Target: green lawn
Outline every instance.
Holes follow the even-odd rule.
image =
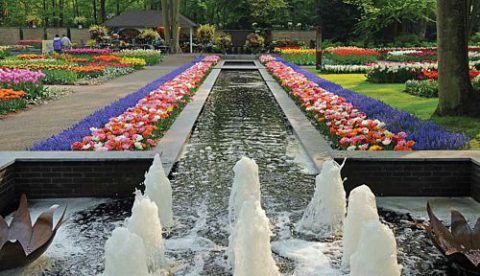
[[[367,96],[380,100],[398,109],[403,110],[415,115],[423,120],[430,119],[454,132],[462,132],[472,138],[471,145],[473,149],[479,149],[480,143],[480,120],[476,118],[464,117],[442,117],[432,116],[438,104],[438,99],[434,98],[426,98],[414,96],[403,92],[405,84],[376,84],[367,82],[364,74],[321,74],[320,77],[329,80],[346,88]],[[313,68],[310,71],[317,73]]]

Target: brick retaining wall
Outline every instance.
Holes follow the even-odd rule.
[[[47,160],[17,161],[12,165],[0,170],[0,213],[4,214],[16,208],[20,193],[26,193],[29,198],[74,197],[125,197],[130,196],[143,180],[145,172],[151,164],[152,159],[115,159],[89,160]],[[471,196],[480,202],[480,166],[472,161],[442,160],[393,160],[371,159],[348,159],[342,171],[342,176],[349,178],[345,182],[345,189],[349,192],[358,185],[367,184],[377,196]]]

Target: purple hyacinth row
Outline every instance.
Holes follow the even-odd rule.
[[[135,92],[126,96],[99,110],[93,113],[72,126],[58,134],[37,143],[29,150],[36,151],[69,151],[72,143],[79,141],[85,136],[90,135],[90,127],[99,128],[104,126],[108,122],[110,118],[117,117],[131,107],[136,105],[139,100],[147,96],[151,92],[183,72],[202,59],[202,57],[199,57],[167,74]]]
[[[386,123],[386,128],[393,133],[397,133],[403,131],[407,133],[407,140],[413,140],[417,143],[413,147],[414,150],[432,150],[461,149],[468,145],[469,139],[465,134],[453,133],[429,120],[424,121],[407,112],[398,110],[383,102],[366,96],[344,88],[341,86],[321,78],[315,74],[303,69],[296,65],[288,62],[277,56],[277,60],[291,67],[296,71],[306,76],[307,79],[318,84],[321,88],[345,98],[349,102],[353,104],[358,109],[366,113],[369,118],[379,120]]]

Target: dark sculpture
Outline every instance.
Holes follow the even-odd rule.
[[[53,206],[48,210],[42,213],[37,219],[32,228],[30,213],[28,208],[26,195],[22,193],[19,206],[9,227],[4,218],[0,215],[0,270],[10,269],[26,265],[32,262],[42,255],[51,243],[58,229],[64,221],[64,217],[66,210],[66,206],[57,224],[53,229],[53,217],[58,206]]]
[[[434,244],[449,260],[455,264],[462,270],[470,274],[480,275],[480,217],[472,230],[465,218],[461,213],[455,210],[451,210],[451,225],[450,230],[440,222],[440,221],[433,213],[429,204],[427,202],[427,210],[430,220],[430,226],[426,228]]]

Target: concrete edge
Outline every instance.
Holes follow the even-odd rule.
[[[282,87],[278,83],[268,72],[266,69],[259,69],[259,72],[274,96],[278,104],[292,127],[294,133],[305,150],[307,154],[320,173],[324,160],[333,158],[333,152],[329,144],[326,140],[320,133],[311,123],[302,111],[298,107],[294,101],[290,98]]]
[[[173,124],[162,138],[157,146],[153,149],[153,154],[160,154],[164,168],[167,174],[171,171],[175,162],[177,161],[188,141],[194,126],[213,87],[220,73],[221,69],[214,68],[200,87],[190,103],[182,111]]]

